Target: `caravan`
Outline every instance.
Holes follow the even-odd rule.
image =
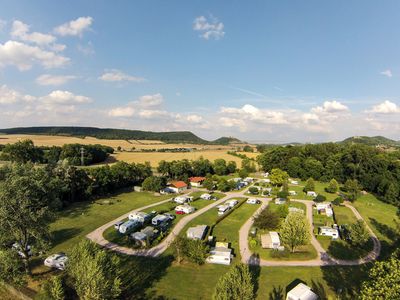
[[[131,232],[139,228],[140,227],[140,223],[138,221],[134,220],[130,220],[126,222],[119,226],[119,232],[123,234],[126,234]]]

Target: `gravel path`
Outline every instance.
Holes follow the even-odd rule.
[[[374,244],[373,250],[369,254],[362,258],[355,260],[343,260],[332,258],[323,248],[318,241],[313,233],[313,207],[312,209],[313,202],[309,200],[291,200],[294,201],[304,203],[308,209],[306,214],[310,224],[311,243],[317,251],[318,257],[312,260],[302,261],[271,261],[262,259],[252,254],[248,247],[248,233],[253,224],[253,217],[249,218],[243,225],[239,231],[239,245],[243,264],[244,263],[263,266],[318,266],[341,265],[351,266],[354,265],[358,265],[373,261],[378,257],[381,249],[381,244],[369,226],[366,224]],[[363,220],[362,216],[359,213],[350,203],[345,203],[345,206],[351,209],[357,218]],[[252,215],[254,216],[263,210],[268,204],[269,200],[263,200],[263,205]]]
[[[171,201],[171,199],[164,200],[153,204],[136,209],[98,228],[87,235],[87,238],[100,245],[106,248],[126,255],[147,256],[157,257],[163,253],[168,248],[170,244],[186,225],[195,218],[229,199],[244,196],[245,191],[242,192],[226,193],[226,196],[216,201],[209,201],[212,203],[204,207],[191,214],[187,215],[181,219],[179,221],[174,227],[168,236],[159,244],[149,249],[134,249],[126,247],[110,242],[103,237],[103,232],[117,222],[122,220],[128,217],[130,213],[140,211]],[[195,191],[193,190],[189,192]]]

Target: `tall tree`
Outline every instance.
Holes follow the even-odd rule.
[[[305,192],[311,191],[315,191],[315,182],[313,178],[309,178],[306,182],[305,186],[303,190]]]
[[[289,179],[289,174],[288,176],[287,172],[280,170],[282,169],[274,168],[276,169],[272,169],[270,174],[269,177],[270,179],[272,184],[275,185],[279,186],[283,185],[283,183]]]
[[[53,211],[59,204],[58,193],[59,195],[59,188],[50,174],[44,168],[36,168],[30,163],[25,165],[14,165],[11,172],[7,177],[0,190],[0,239],[7,239],[11,242],[16,242],[21,253],[21,257],[24,261],[26,273],[31,273],[29,248],[39,251],[46,249],[49,239],[49,224],[53,217]]]
[[[248,265],[243,264],[239,264],[234,266],[218,280],[213,297],[214,300],[249,300],[254,299],[254,285],[252,276],[249,269]]]
[[[80,299],[84,300],[101,299],[118,299],[121,293],[120,261],[117,256],[97,247],[97,245],[88,240],[85,239],[80,242],[72,249],[67,267],[67,271],[73,281],[73,285]]]
[[[337,181],[333,178],[334,179],[331,179],[328,185],[325,190],[327,191],[325,192],[332,193],[336,193],[339,189],[339,185]]]
[[[356,222],[350,225],[348,237],[350,238],[351,243],[355,245],[360,247],[362,246],[369,240],[370,236],[368,231],[363,220],[357,220]]]
[[[287,215],[285,220],[282,224],[280,232],[281,239],[284,245],[288,247],[293,253],[297,247],[308,244],[311,238],[310,233],[310,226],[306,218],[302,213],[298,212],[294,212]]]
[[[353,201],[355,201],[360,195],[360,187],[357,180],[356,179],[352,180],[353,179],[349,179],[345,182],[344,186],[345,192],[346,190],[348,200]]]
[[[13,251],[9,249],[0,249],[0,283],[5,283],[10,284],[16,286],[21,286],[26,283],[25,276],[25,271],[24,266],[21,260],[16,251]]]

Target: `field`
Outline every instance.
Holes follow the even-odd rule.
[[[91,137],[82,138],[69,136],[35,135],[25,135],[21,134],[11,135],[0,135],[0,144],[14,143],[20,140],[29,139],[33,141],[38,146],[61,146],[65,144],[77,143],[82,144],[101,144],[115,148],[120,147],[124,150],[130,150],[134,147],[136,149],[150,149],[173,148],[195,148],[203,150],[209,150],[222,149],[227,150],[234,149],[235,144],[231,146],[227,145],[209,145],[180,143],[170,144],[155,140],[115,140],[99,139]]]
[[[289,184],[289,190],[297,191],[297,195],[293,196],[290,196],[290,198],[295,199],[300,199],[313,200],[313,197],[307,196],[306,195],[303,191],[304,185],[305,187],[306,182],[298,180],[299,184],[295,185]],[[327,201],[333,201],[336,197],[337,199],[338,195],[325,192],[325,187],[327,187],[329,183],[318,182],[320,181],[315,181],[315,192],[318,194],[324,195],[327,199]]]
[[[211,161],[220,158],[224,159],[227,161],[235,161],[239,168],[242,159],[228,154],[226,150],[203,150],[205,151],[182,152],[177,153],[165,152],[119,152],[111,156],[117,160],[128,162],[143,163],[149,161],[152,167],[157,167],[160,160],[164,160],[169,161],[186,159],[190,160],[194,160],[202,157]]]

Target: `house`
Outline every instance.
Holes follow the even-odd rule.
[[[332,203],[326,202],[321,202],[323,203],[318,203],[316,204],[316,208],[319,214],[324,214],[328,217],[332,217],[333,215],[333,210],[331,204]]]
[[[229,200],[225,202],[225,204],[232,208],[236,205],[238,204],[238,200],[232,199],[234,200]]]
[[[139,232],[132,233],[130,236],[130,238],[138,244],[144,247],[145,246],[146,246],[155,238],[158,233],[158,230],[151,226],[147,226]]]
[[[126,234],[135,230],[137,229],[142,225],[136,220],[129,220],[119,226],[119,232],[123,234]]]
[[[319,299],[318,295],[315,294],[311,289],[311,288],[306,285],[302,283],[299,283],[299,284],[287,293],[286,300],[315,300]]]
[[[271,231],[267,234],[265,234],[261,235],[261,240],[262,248],[274,249],[278,249],[281,246],[278,232]]]
[[[229,248],[228,243],[225,243],[217,242],[215,247],[211,248],[210,255],[211,256],[207,257],[206,262],[211,263],[217,264],[230,265],[231,262],[233,257],[232,253],[232,249]]]
[[[297,195],[297,192],[292,190],[290,190],[289,193],[290,196],[294,196]]]
[[[191,177],[189,178],[190,184],[193,187],[201,187],[203,183],[206,179],[205,177]]]
[[[282,205],[286,203],[286,199],[284,198],[276,198],[275,200],[275,204],[280,205]]]
[[[203,194],[200,196],[201,199],[206,200],[211,200],[212,199],[212,195],[207,193]]]
[[[290,180],[290,183],[293,185],[298,185],[299,184],[297,180]]]
[[[181,193],[187,190],[188,186],[184,181],[174,181],[168,184],[168,188],[176,193]]]
[[[316,197],[317,197],[317,193],[314,191],[308,191],[307,194],[307,196]]]
[[[170,220],[171,219],[167,216],[162,214],[160,214],[158,215],[153,218],[152,219],[152,225],[157,226],[161,226],[168,223]]]
[[[187,232],[186,233],[187,238],[195,240],[201,240],[205,237],[208,227],[207,225],[196,225],[198,226],[188,228]]]
[[[179,196],[174,198],[173,201],[179,204],[183,204],[189,202],[193,200],[193,197],[186,196],[182,195],[184,196]]]
[[[185,204],[183,205],[179,205],[176,207],[175,208],[175,212],[178,214],[189,214],[195,211],[195,208],[192,206]]]
[[[322,226],[318,228],[319,234],[319,235],[324,236],[329,236],[333,238],[331,239],[338,239],[339,237],[339,232],[337,228],[334,228],[326,226]]]
[[[134,212],[130,214],[129,214],[128,218],[130,219],[128,220],[135,220],[143,224],[150,221],[153,216],[154,215],[143,212]]]

